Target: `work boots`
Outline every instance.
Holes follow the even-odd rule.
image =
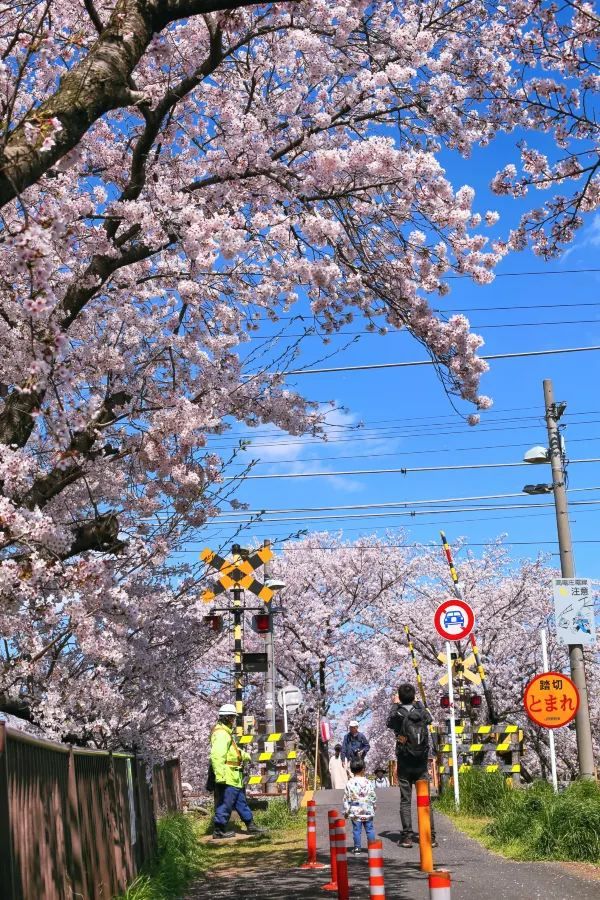
[[[247,833],[257,835],[262,835],[267,833],[266,829],[261,828],[252,822],[246,826]]]
[[[213,840],[219,840],[230,839],[235,837],[235,832],[231,830],[227,831],[222,827],[215,826],[213,832]]]

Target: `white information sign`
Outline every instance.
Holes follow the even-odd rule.
[[[562,643],[569,644],[595,645],[596,637],[592,585],[591,580],[578,578],[554,578],[553,582],[556,628],[557,636]]]

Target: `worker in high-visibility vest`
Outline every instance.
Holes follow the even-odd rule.
[[[254,824],[252,812],[247,803],[244,785],[244,763],[250,760],[249,754],[238,746],[235,738],[234,729],[236,717],[236,707],[232,704],[224,704],[219,710],[219,718],[211,733],[210,765],[214,777],[215,799],[215,810],[213,836],[216,840],[235,837],[235,831],[226,830],[231,814],[235,810],[245,825],[248,833],[262,835],[265,831]]]

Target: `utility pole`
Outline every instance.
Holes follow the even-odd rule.
[[[543,383],[545,407],[545,415],[547,426],[551,466],[562,578],[575,578],[575,570],[566,491],[564,457],[558,422],[567,404],[557,404],[554,400],[553,385],[551,379],[545,379]],[[569,644],[569,650],[571,677],[579,692],[580,702],[575,719],[580,777],[584,779],[593,779],[595,775],[592,736],[583,651],[582,644]]]
[[[267,671],[266,675],[265,708],[265,714],[267,722],[267,726],[271,733],[276,732],[276,675],[275,658],[274,635],[274,617],[271,600],[270,617],[270,622],[271,626],[266,637]],[[268,564],[264,564],[264,576],[265,582],[268,582],[270,575]],[[270,540],[264,540],[263,547],[270,547]]]

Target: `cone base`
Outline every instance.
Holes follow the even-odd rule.
[[[298,867],[301,869],[321,869],[328,868],[328,866],[324,864],[317,862],[307,862]]]
[[[337,882],[330,882],[322,886],[322,890],[329,891],[336,891],[338,890],[338,886]]]

